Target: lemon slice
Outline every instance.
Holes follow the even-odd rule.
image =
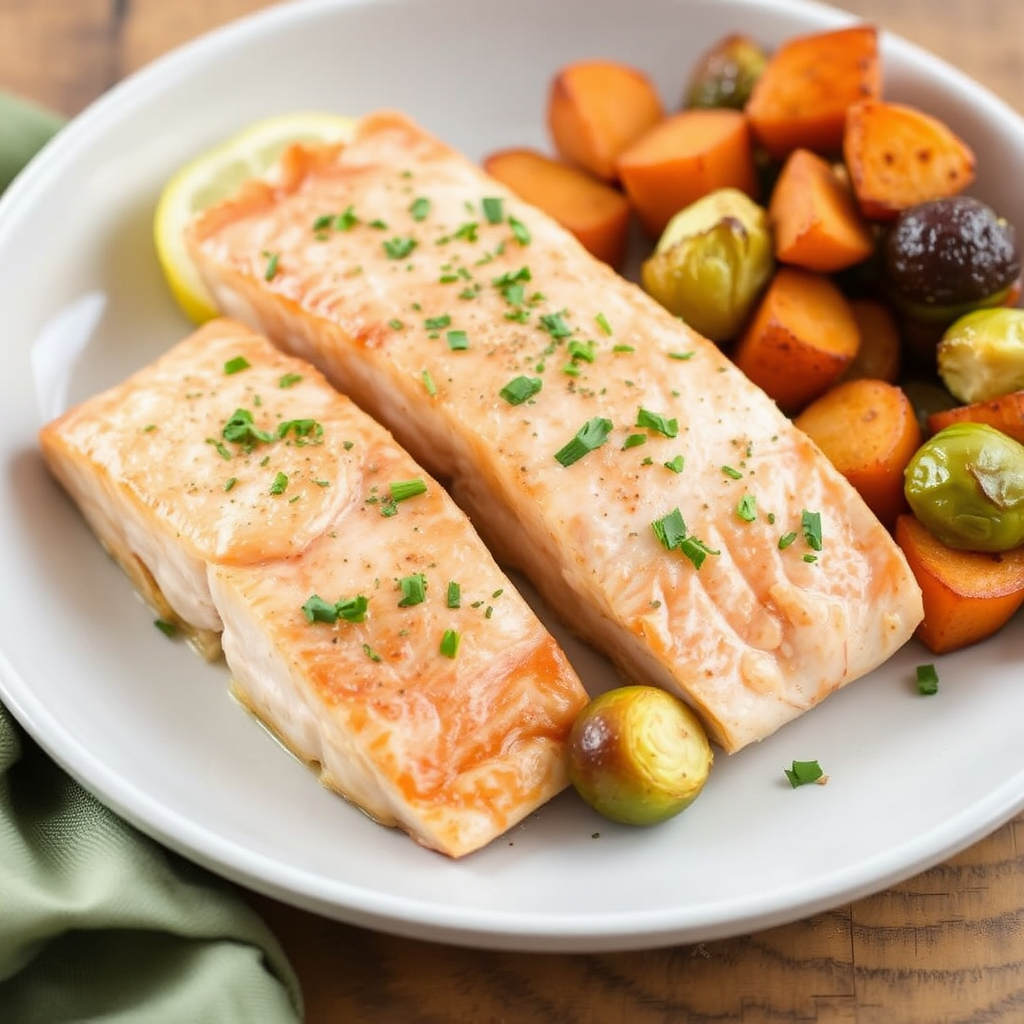
[[[184,314],[197,324],[217,315],[217,309],[186,249],[184,235],[187,223],[200,211],[229,195],[246,180],[262,175],[290,143],[347,141],[352,137],[355,119],[327,113],[295,113],[262,120],[185,165],[174,175],[163,189],[155,212],[153,230],[157,256],[171,291]]]

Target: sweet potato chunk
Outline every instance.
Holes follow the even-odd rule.
[[[925,616],[915,635],[935,654],[946,653],[984,640],[1002,627],[1024,603],[1024,548],[998,554],[991,554],[956,550],[946,547],[910,514],[898,517],[894,537],[903,551],[922,591]]]
[[[756,138],[770,155],[782,159],[801,146],[823,155],[837,154],[841,148],[847,109],[856,102],[881,95],[881,75],[876,27],[869,25],[857,26],[793,38],[781,45],[770,60],[755,87],[746,108]]]
[[[504,150],[488,156],[483,163],[484,169],[523,199],[542,209],[573,234],[591,254],[616,268],[621,264],[625,254],[631,208],[629,202],[622,193],[576,168],[570,167],[533,150],[519,148]]]
[[[622,153],[617,162],[619,177],[647,232],[653,237],[659,236],[671,218],[683,208],[718,188],[733,187],[756,199],[758,186],[749,127],[743,112],[725,109],[692,109],[670,116],[648,131]]]
[[[975,175],[975,157],[970,148],[941,121],[910,106],[878,100],[869,100],[853,105],[848,111],[843,144],[844,157],[854,191],[863,214],[870,219],[884,221],[893,219],[903,210],[925,201],[958,194],[973,182]]]
[[[989,400],[932,413],[927,417],[928,429],[933,433],[953,424],[962,422],[983,423],[993,427],[1024,444],[1024,391],[1017,391]]]
[[[664,117],[664,111],[660,98],[648,77],[637,69],[612,61],[583,61],[566,66],[554,78],[549,95],[547,116],[549,129],[557,154],[566,162],[583,168],[600,179],[611,181],[616,177],[615,161],[620,152]]]
[[[784,266],[775,275],[753,318],[733,353],[733,359],[742,371],[776,401],[782,411],[790,415],[797,413],[836,382],[855,356],[859,345],[859,332],[848,302],[836,286],[826,276]]]
[[[902,362],[902,340],[895,317],[888,307],[876,299],[864,298],[850,300],[850,304],[860,335],[860,342],[856,356],[843,375],[844,380],[865,378],[895,383],[898,379]]]

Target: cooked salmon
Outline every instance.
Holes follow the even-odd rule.
[[[514,825],[565,786],[564,740],[587,695],[565,655],[493,559],[467,519],[443,489],[378,425],[307,364],[280,352],[250,329],[226,319],[214,321],[126,381],[88,400],[43,428],[40,438],[46,460],[111,554],[123,566],[161,617],[198,636],[207,655],[223,649],[237,695],[300,759],[316,767],[322,781],[384,824],[403,827],[420,843],[454,857],[474,851]]]
[[[272,172],[199,217],[188,229],[189,248],[220,308],[262,330],[282,348],[309,358],[450,487],[500,561],[522,569],[568,625],[615,661],[627,679],[661,685],[684,696],[701,715],[712,737],[728,752],[762,738],[885,660],[909,638],[922,616],[920,593],[900,551],[851,487],[819,452],[721,352],[586,252],[552,220],[515,197],[468,160],[400,114],[384,112],[363,118],[350,145],[291,148]]]

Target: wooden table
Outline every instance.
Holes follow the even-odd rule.
[[[308,1024],[335,1022],[586,1022],[758,1024],[803,1021],[869,1024],[928,1024],[1024,1021],[1024,848],[1023,815],[955,858],[892,889],[807,920],[730,940],[638,953],[589,956],[482,952],[402,939],[341,924],[252,896],[290,953],[305,988]],[[263,0],[0,0],[0,85],[72,115],[128,72],[197,34],[268,3]],[[837,5],[883,25],[948,58],[1024,112],[1024,4],[1019,0],[840,0]]]

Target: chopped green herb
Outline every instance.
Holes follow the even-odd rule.
[[[407,607],[416,605],[424,602],[426,595],[426,578],[421,572],[401,578],[398,582],[403,595],[398,603],[398,607]]]
[[[329,481],[324,479],[314,479],[313,482],[316,486],[324,488],[329,486]]]
[[[234,487],[237,483],[237,477],[231,477],[225,481],[223,488],[224,492],[230,492]]]
[[[232,459],[232,454],[228,448],[220,441],[214,438],[206,438],[206,443],[214,447],[217,452],[223,459],[228,460]]]
[[[268,443],[276,440],[275,435],[259,429],[255,425],[252,413],[244,408],[238,408],[226,423],[222,430],[222,435],[225,440],[245,446],[249,451],[257,442]]]
[[[404,325],[403,321],[396,318],[392,318],[389,322],[390,327],[395,330],[399,330],[403,329]]]
[[[757,514],[756,498],[749,494],[745,494],[740,500],[736,508],[737,515],[745,521],[752,522],[756,520]]]
[[[416,478],[413,479],[390,482],[389,487],[391,497],[394,502],[399,502],[426,493],[428,487],[422,478]]]
[[[324,432],[322,424],[312,419],[284,420],[278,425],[277,436],[281,439],[286,438],[289,433],[293,434],[299,446],[310,444],[319,444]]]
[[[613,427],[612,421],[602,417],[594,417],[581,427],[572,440],[555,453],[554,458],[564,467],[568,467],[581,459],[587,454],[605,443]]]
[[[471,242],[477,242],[478,223],[474,222],[467,222],[460,226],[454,233],[455,238]]]
[[[378,218],[368,222],[368,226],[377,230],[387,230],[388,226],[384,220]]]
[[[539,317],[539,324],[540,328],[549,334],[552,338],[557,339],[567,337],[573,333],[573,329],[564,321],[563,314],[559,313],[546,314]]]
[[[657,538],[667,550],[672,550],[678,547],[687,534],[687,527],[678,507],[671,512],[652,523],[652,528]]]
[[[332,624],[337,621],[338,613],[335,605],[322,599],[319,595],[314,594],[300,607],[308,623],[321,622]]]
[[[612,350],[615,353],[631,353],[635,351],[635,347],[627,344],[616,344]]]
[[[405,237],[396,237],[389,240],[385,240],[382,244],[386,254],[389,259],[401,259],[411,254],[418,244],[416,240],[407,236]]]
[[[425,389],[430,396],[436,395],[437,391],[436,386],[433,380],[432,376],[428,370],[424,370],[421,375],[421,378],[424,384]]]
[[[461,638],[459,632],[448,628],[444,633],[440,642],[439,651],[443,656],[453,659],[457,656]]]
[[[461,605],[461,585],[455,581],[449,581],[447,588],[446,602],[448,609],[458,609]]]
[[[354,212],[353,206],[349,205],[345,210],[334,218],[334,229],[341,232],[346,232],[352,229],[360,221]]]
[[[531,234],[526,225],[513,216],[508,216],[508,223],[517,242],[522,246],[528,245],[531,241]]]
[[[431,207],[431,202],[429,198],[423,197],[418,197],[412,203],[408,209],[413,219],[418,222],[423,221],[429,214]]]
[[[246,360],[244,356],[237,356],[225,362],[223,367],[225,375],[232,375],[249,368],[251,364]]]
[[[612,329],[604,313],[598,313],[595,318],[597,325],[606,336],[611,336],[613,333]]]
[[[672,439],[678,435],[678,421],[674,418],[668,419],[662,415],[639,407],[635,426],[649,429]]]
[[[678,474],[683,471],[685,463],[683,455],[676,455],[673,459],[665,462],[664,466],[673,472]]]
[[[786,777],[793,788],[822,781],[826,778],[817,760],[807,761],[798,761],[794,760],[790,769],[783,769]]]
[[[167,637],[174,637],[177,633],[177,626],[173,623],[162,619],[158,619],[152,624]]]
[[[635,433],[627,436],[622,445],[622,450],[627,450],[645,444],[648,439],[647,434]]]
[[[323,232],[330,228],[334,217],[332,214],[322,214],[315,219],[312,225],[312,230],[315,232]]]
[[[790,546],[797,538],[797,534],[795,532],[791,532],[785,534],[779,538],[778,545],[778,550],[784,550]]]
[[[691,535],[684,538],[678,546],[680,550],[693,564],[696,569],[700,569],[708,554],[718,555],[721,551],[710,549],[701,539]]]
[[[264,272],[264,279],[269,282],[276,276],[278,270],[279,260],[279,254],[263,251],[262,255],[268,260]]]
[[[464,330],[449,330],[446,336],[449,349],[455,351],[465,350],[469,348],[468,336]]]
[[[813,563],[817,562],[818,558],[816,554],[807,553],[802,556],[802,560],[807,563]]]
[[[500,396],[511,405],[519,405],[525,402],[541,391],[542,387],[542,380],[536,377],[518,376],[507,383],[499,392]]]
[[[425,319],[423,326],[428,330],[439,330],[448,327],[451,322],[451,317],[447,313],[442,315]]]
[[[801,518],[801,524],[806,543],[815,551],[822,551],[822,536],[821,517],[820,513],[803,510]]]
[[[303,375],[296,373],[288,373],[279,378],[278,384],[279,388],[286,389],[291,387],[302,381]]]
[[[362,595],[358,595],[354,597],[340,600],[334,605],[338,618],[351,623],[361,623],[365,620],[368,607],[368,598]]]
[[[277,472],[269,490],[270,495],[279,495],[284,493],[288,485],[288,476],[282,472]]]
[[[938,691],[938,685],[939,681],[937,672],[933,664],[923,664],[916,667],[917,686],[919,694],[924,695],[935,695]]]
[[[669,358],[676,360],[683,361],[691,359],[694,355],[694,351],[687,351],[685,352],[672,352],[668,353]]]
[[[742,479],[743,473],[728,465],[723,465],[721,469],[724,474],[732,479]]]
[[[575,340],[571,340],[568,344],[568,352],[571,358],[575,361],[584,361],[592,364],[595,360],[595,354],[593,342],[582,342]]]
[[[488,223],[492,225],[497,225],[502,223],[504,217],[503,208],[503,200],[498,197],[485,197],[482,201],[481,205],[484,216]]]
[[[381,656],[367,643],[363,643],[362,648],[363,652],[370,660],[378,663],[382,661]]]
[[[496,287],[500,289],[512,284],[530,281],[532,278],[530,268],[524,265],[515,271],[509,271],[499,276],[492,279],[492,284]]]
[[[525,287],[523,284],[515,283],[505,286],[502,291],[503,296],[510,305],[519,306],[523,304],[525,297]]]

